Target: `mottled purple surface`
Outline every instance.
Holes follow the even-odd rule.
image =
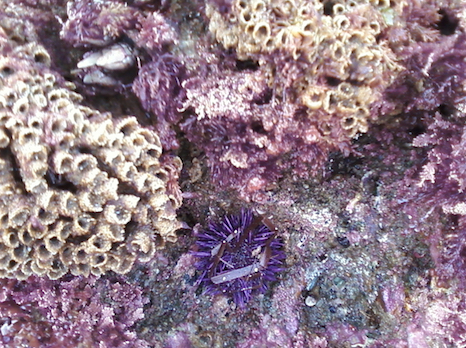
[[[139,99],[141,104],[146,111],[158,116],[156,126],[162,142],[165,149],[176,149],[179,145],[175,131],[170,127],[174,124],[177,124],[181,118],[180,114],[177,110],[181,105],[181,90],[182,66],[173,55],[166,53],[159,56],[154,55],[152,61],[144,65],[139,71],[138,75],[134,81],[132,87],[134,93]]]
[[[184,160],[180,180],[184,201],[178,217],[193,229],[180,230],[176,243],[169,243],[147,264],[137,266],[124,278],[108,274],[98,278],[65,277],[56,281],[32,277],[25,281],[1,279],[0,304],[0,347],[51,347],[264,348],[338,348],[355,347],[446,348],[466,346],[465,270],[466,210],[466,91],[466,12],[463,0],[415,0],[407,2],[396,25],[384,27],[377,39],[389,46],[403,70],[396,79],[371,106],[373,121],[367,132],[350,139],[337,132],[323,137],[322,110],[315,110],[308,115],[296,101],[293,85],[304,71],[304,63],[278,51],[240,61],[233,50],[225,50],[209,32],[205,6],[213,3],[226,19],[234,1],[58,0],[0,0],[0,29],[19,44],[40,43],[49,51],[56,74],[76,83],[90,106],[118,115],[134,114],[143,125],[155,125],[169,157],[174,152]],[[277,229],[274,247],[280,261],[255,279],[272,280],[249,285],[252,280],[212,283],[214,275],[243,269],[260,259],[263,242],[275,233],[264,229],[241,240],[244,250],[232,245],[221,253],[210,251],[228,238],[237,224],[243,232],[254,219],[248,213],[222,218],[249,208],[265,216]],[[104,66],[100,71],[117,80],[118,86],[102,88],[84,84],[74,69],[83,56],[120,42],[130,45],[135,63],[130,69],[110,73]],[[280,96],[265,67],[265,62],[276,67]],[[388,8],[380,15],[389,22],[393,13]],[[13,48],[0,42],[2,55]],[[336,2],[323,1],[329,13]],[[216,269],[212,271],[213,256],[219,256]],[[15,35],[17,27],[24,37]]]
[[[122,278],[106,279],[75,277],[65,277],[60,281],[53,281],[32,276],[26,281],[2,280],[0,298],[1,333],[0,346],[15,348],[21,347],[48,348],[71,347],[102,347],[137,348],[148,347],[146,342],[139,339],[131,327],[144,317],[143,307],[147,302],[138,286],[125,282]]]

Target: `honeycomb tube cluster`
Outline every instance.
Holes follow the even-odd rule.
[[[370,104],[379,99],[383,90],[393,81],[402,69],[395,61],[395,56],[383,39],[382,31],[394,25],[404,6],[404,1],[374,0],[340,0],[336,1],[318,0],[234,0],[228,10],[218,8],[212,4],[207,6],[206,12],[210,20],[209,29],[215,37],[226,48],[235,49],[240,59],[257,59],[268,73],[271,83],[280,95],[280,77],[277,77],[277,62],[273,61],[274,52],[280,51],[281,60],[287,55],[304,66],[299,78],[294,83],[293,89],[298,103],[307,107],[310,117],[314,117],[314,110],[320,109],[331,115],[338,115],[340,125],[329,125],[340,128],[350,137],[368,130],[368,121],[370,117]]]
[[[182,204],[179,189],[175,183],[181,168],[181,160],[176,157],[161,158],[162,149],[158,136],[152,130],[141,127],[134,116],[115,119],[108,113],[102,113],[80,104],[81,96],[71,90],[73,86],[49,70],[50,58],[44,47],[33,42],[25,44],[11,38],[11,32],[0,28],[0,276],[23,279],[32,274],[57,279],[69,271],[75,275],[99,275],[110,270],[122,274],[128,272],[136,261],[144,262],[150,259],[157,247],[163,246],[164,241],[176,241],[175,231],[181,225],[176,219],[176,209]]]

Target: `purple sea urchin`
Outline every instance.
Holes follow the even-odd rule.
[[[276,274],[281,270],[285,257],[282,239],[276,236],[275,232],[265,225],[261,217],[254,217],[250,210],[242,210],[239,215],[225,216],[220,223],[210,223],[208,228],[200,233],[196,243],[198,248],[194,253],[200,260],[196,267],[202,272],[199,279],[206,287],[208,294],[229,294],[238,306],[243,307],[251,298],[253,294],[264,293],[267,289],[267,283],[276,280]]]

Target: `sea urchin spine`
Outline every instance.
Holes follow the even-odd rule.
[[[251,298],[253,294],[264,293],[267,289],[267,284],[276,280],[276,274],[281,271],[285,257],[282,239],[276,235],[275,231],[265,225],[261,217],[254,217],[250,210],[242,210],[240,214],[227,216],[219,223],[210,223],[208,228],[200,233],[197,240],[197,250],[193,253],[200,259],[196,267],[201,271],[200,280],[205,286],[208,294],[228,294],[232,296],[234,301],[239,307],[243,307]]]

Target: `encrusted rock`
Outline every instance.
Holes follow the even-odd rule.
[[[368,131],[367,121],[370,117],[369,106],[380,97],[382,92],[394,79],[403,68],[395,62],[395,56],[386,43],[380,41],[380,34],[385,28],[394,25],[394,21],[402,12],[404,1],[330,1],[296,0],[287,1],[259,0],[250,1],[234,0],[227,9],[210,4],[206,6],[206,12],[210,20],[209,29],[226,48],[235,48],[240,59],[259,59],[265,67],[276,90],[281,93],[280,72],[283,68],[280,63],[270,59],[276,52],[280,52],[279,61],[286,55],[301,63],[300,77],[295,79],[293,86],[298,102],[308,108],[310,117],[315,117],[312,112],[319,109],[339,118],[340,125],[332,125],[351,137]]]
[[[1,54],[0,63],[0,145],[2,149],[0,156],[0,276],[23,279],[32,274],[47,276],[55,280],[68,272],[77,275],[101,274],[110,270],[119,273],[127,273],[136,261],[146,262],[151,258],[156,248],[163,246],[164,241],[176,241],[175,230],[181,225],[176,219],[176,210],[181,204],[181,195],[176,183],[182,162],[176,157],[161,157],[162,149],[158,135],[149,129],[142,128],[133,116],[114,120],[111,115],[80,105],[81,96],[73,91],[73,86],[51,71],[48,66],[50,62],[47,51],[38,43],[25,43],[11,40],[0,25]],[[38,62],[37,53],[42,57]]]

